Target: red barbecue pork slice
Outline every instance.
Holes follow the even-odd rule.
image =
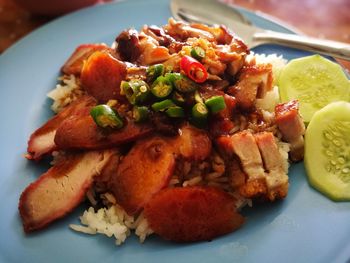
[[[93,183],[94,177],[99,175],[104,166],[114,154],[115,150],[105,150],[103,151],[92,151],[80,153],[73,153],[67,154],[62,158],[52,167],[26,188],[21,195],[19,202],[19,210],[25,232],[27,233],[41,229],[56,220],[63,217],[71,211],[84,200],[86,193]]]
[[[106,52],[97,51],[90,55],[84,65],[81,74],[81,82],[83,87],[87,92],[89,94],[95,98],[100,102],[106,102],[109,100],[114,99],[125,100],[124,96],[120,94],[120,87],[121,81],[125,79],[127,73],[126,64],[113,57],[112,55]]]
[[[110,49],[107,45],[103,44],[83,44],[78,46],[62,67],[61,70],[64,74],[70,75],[71,74],[76,75],[80,75],[82,69],[84,64],[84,61],[88,59],[88,57],[94,53],[96,51],[110,50]]]
[[[119,129],[112,129],[108,130],[98,127],[93,119],[90,115],[85,115],[87,116],[72,117],[63,122],[57,130],[54,140],[59,149],[97,149],[108,148],[134,141],[151,133],[155,129],[150,124],[146,123],[136,124],[131,120],[127,120],[123,128]]]
[[[184,159],[196,161],[202,161],[209,157],[212,149],[212,144],[210,139],[207,133],[203,130],[194,127],[190,125],[183,125],[179,130],[179,135],[174,141],[173,145],[175,150],[177,154],[181,155]]]
[[[168,188],[161,191],[152,198],[145,207],[144,212],[151,228],[156,233],[165,239],[180,242],[206,241],[231,232],[239,228],[244,223],[244,219],[240,214],[236,212],[235,205],[235,199],[227,193],[219,189],[213,187],[209,187],[193,186],[195,187],[177,188]]]
[[[42,126],[35,131],[30,137],[28,142],[27,153],[26,158],[30,159],[39,160],[43,155],[51,153],[56,147],[54,140],[56,132],[59,126],[68,118],[72,116],[77,116],[86,115],[90,110],[92,106],[96,105],[95,99],[90,96],[84,96],[72,103],[59,113],[50,119]]]
[[[111,192],[114,194],[118,204],[124,208],[128,214],[133,215],[140,211],[148,202],[152,197],[156,193],[169,184],[169,181],[173,173],[175,165],[175,158],[173,152],[173,148],[167,140],[157,136],[137,142],[127,155],[122,160],[119,165],[116,175],[111,179],[109,187]]]

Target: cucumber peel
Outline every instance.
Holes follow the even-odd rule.
[[[331,199],[337,201],[350,201],[350,103],[343,101],[339,101],[330,104],[315,113],[307,128],[305,136],[305,154],[304,161],[309,181],[312,186]]]
[[[350,82],[339,65],[319,55],[314,55],[306,57],[291,60],[281,72],[278,81],[280,95],[282,102],[286,102],[295,99],[299,100],[300,108],[300,113],[306,123],[310,122],[311,119],[315,112],[332,102],[341,100],[346,101],[350,101]]]

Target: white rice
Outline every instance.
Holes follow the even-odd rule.
[[[55,113],[59,112],[73,101],[82,95],[83,95],[84,92],[81,87],[79,79],[74,76],[75,75],[65,75],[59,78],[60,83],[56,85],[55,89],[52,90],[46,95],[54,101],[51,107],[51,108]]]
[[[135,234],[139,237],[140,242],[143,243],[147,236],[153,233],[153,232],[149,227],[148,223],[142,212],[137,218],[129,216],[121,206],[116,204],[106,208],[102,208],[96,211],[92,206],[84,212],[80,219],[82,225],[72,224],[69,225],[70,228],[76,231],[87,234],[101,234],[105,235],[109,237],[114,237],[116,245],[121,245],[126,239],[130,234],[132,230],[135,230]]]
[[[256,99],[256,105],[257,107],[267,111],[270,112],[274,112],[275,107],[280,101],[279,90],[277,86],[274,86],[272,90],[267,92],[264,98],[260,99]]]

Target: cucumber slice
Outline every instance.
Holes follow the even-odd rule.
[[[305,136],[305,156],[304,161],[310,184],[315,188],[333,200],[340,201],[350,200],[350,103],[341,101],[330,104],[315,113],[307,128]]]
[[[314,55],[292,60],[291,60],[282,71],[279,77],[278,82],[279,89],[282,102],[286,102],[295,99],[299,100],[300,106],[300,113],[306,123],[310,121],[314,113],[328,104],[332,102],[342,100],[349,101],[350,97],[350,83],[342,69],[339,65],[318,55]]]

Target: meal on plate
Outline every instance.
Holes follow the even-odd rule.
[[[281,102],[276,80],[286,62],[283,58],[275,55],[260,55],[252,53],[240,38],[223,26],[208,27],[202,24],[188,24],[170,19],[165,26],[144,26],[139,32],[134,29],[128,29],[120,33],[110,47],[104,44],[85,44],[78,46],[62,67],[58,86],[47,95],[54,100],[52,108],[56,114],[31,135],[28,144],[26,159],[38,161],[47,156],[52,156],[52,167],[24,190],[19,201],[19,210],[25,232],[29,233],[43,228],[66,215],[86,199],[91,205],[80,218],[81,224],[70,224],[73,230],[91,234],[101,233],[115,238],[117,244],[122,244],[132,231],[143,241],[153,232],[165,239],[180,242],[187,242],[207,240],[235,231],[244,224],[245,219],[240,212],[242,207],[259,202],[275,202],[286,197],[288,193],[288,163],[303,160],[305,126],[299,111],[299,100],[289,100]]]

